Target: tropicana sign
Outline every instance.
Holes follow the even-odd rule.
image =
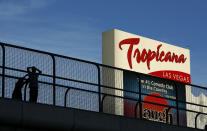
[[[162,42],[144,37],[115,29],[108,31],[103,33],[103,44],[102,59],[104,64],[132,71],[148,74],[156,76],[174,80],[187,83],[191,83],[190,76],[190,50]]]
[[[138,45],[140,41],[140,39],[138,38],[128,38],[130,39],[125,39],[120,42],[119,45],[119,47],[122,51],[122,46],[128,44],[129,44],[129,46],[127,54],[128,63],[130,68],[132,69],[132,58],[136,58],[136,62],[138,63],[142,62],[147,64],[148,69],[150,70],[150,62],[155,59],[156,59],[157,62],[166,62],[185,63],[185,62],[187,58],[182,54],[178,55],[173,52],[173,53],[169,51],[166,54],[165,51],[159,52],[161,47],[162,47],[162,44],[159,44],[156,51],[151,51],[153,50],[149,49],[148,50],[144,48],[141,52],[138,48],[133,52],[132,53],[134,45]]]

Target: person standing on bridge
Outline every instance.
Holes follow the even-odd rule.
[[[30,90],[30,97],[29,102],[33,102],[35,103],[37,102],[38,92],[38,80],[39,74],[43,73],[42,72],[34,66],[30,67],[27,67],[28,77],[29,77],[27,82],[28,82]]]

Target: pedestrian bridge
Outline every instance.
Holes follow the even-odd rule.
[[[0,129],[3,131],[12,130],[10,131],[43,130],[101,130],[105,131],[112,130],[122,131],[129,130],[167,130],[198,130],[203,129],[207,123],[207,104],[205,99],[201,101],[200,97],[204,98],[207,91],[205,87],[174,81],[153,76],[126,70],[105,65],[46,52],[8,44],[4,43],[0,43],[0,105]],[[21,96],[20,99],[12,99],[12,95],[15,89],[15,85],[19,79],[28,74],[27,67],[35,67],[41,71],[38,78],[37,99],[31,102],[31,88],[29,84],[22,87],[20,91]],[[152,89],[143,82],[150,80],[155,81],[161,85],[168,85],[174,94],[168,97],[163,97],[145,92],[143,88]],[[127,90],[122,87],[124,81],[127,81],[128,85],[132,85],[136,84],[136,90]],[[136,83],[127,79],[123,80],[123,74],[129,74],[136,77]],[[182,92],[183,88],[187,92],[191,92],[190,96]],[[159,102],[163,100],[167,101],[168,104]],[[158,91],[167,92],[163,88]],[[159,101],[150,101],[152,98]],[[154,109],[145,108],[150,106]]]
[[[156,122],[145,120],[136,119],[113,115],[102,113],[88,111],[71,108],[66,108],[58,106],[47,105],[43,104],[35,104],[27,102],[23,102],[7,99],[0,99],[0,131],[38,131],[42,130],[48,131],[46,130],[63,131],[147,131],[167,131],[165,130],[172,131],[200,131],[198,129],[183,127]]]

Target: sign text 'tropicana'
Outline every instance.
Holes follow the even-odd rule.
[[[128,51],[127,53],[128,63],[131,69],[133,68],[132,65],[132,57],[135,58],[136,58],[137,63],[143,62],[144,64],[146,61],[148,69],[150,70],[150,62],[155,59],[158,62],[166,62],[185,63],[185,62],[187,58],[185,58],[184,54],[178,55],[173,52],[173,53],[169,51],[166,53],[163,51],[159,52],[161,47],[162,47],[162,44],[158,45],[156,51],[152,51],[150,48],[148,51],[144,48],[141,52],[137,47],[133,53],[133,49],[134,45],[138,45],[140,41],[140,39],[138,38],[128,38],[130,39],[125,39],[120,42],[119,45],[119,47],[122,51],[122,46],[125,45],[129,45]]]

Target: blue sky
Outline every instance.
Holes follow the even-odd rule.
[[[192,83],[203,86],[207,86],[207,64],[206,60],[207,56],[206,46],[207,30],[207,0],[124,0],[45,0],[0,0],[0,41],[31,48],[38,49],[55,53],[77,58],[84,59],[96,62],[101,63],[101,43],[101,36],[102,32],[115,28],[128,32],[143,36],[175,45],[183,47],[189,46],[191,51],[191,67]]]

